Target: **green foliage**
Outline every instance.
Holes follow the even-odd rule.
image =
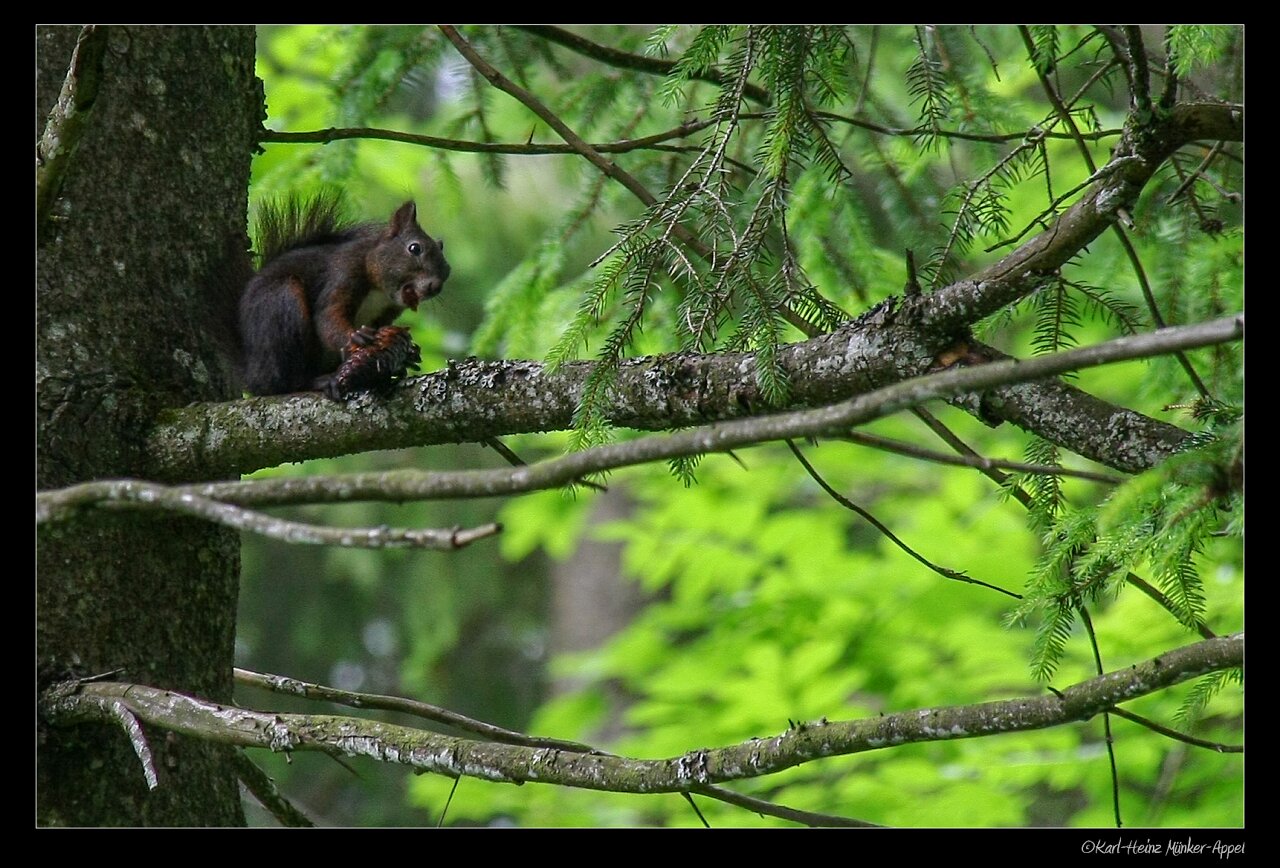
[[[1233,487],[1239,440],[1229,431],[1224,435],[1211,436],[1205,445],[1193,447],[1123,485],[1098,507],[1071,509],[1055,515],[1055,509],[1032,509],[1038,524],[1044,528],[1044,553],[1028,581],[1026,594],[1014,617],[1020,623],[1037,616],[1039,621],[1031,668],[1038,679],[1050,679],[1060,662],[1080,608],[1121,592],[1130,574],[1147,572],[1154,577],[1169,613],[1189,630],[1195,630],[1207,615],[1207,588],[1197,560],[1210,536],[1227,524],[1240,525],[1241,496]],[[1034,493],[1033,502],[1044,497]]]
[[[1209,66],[1222,58],[1242,37],[1242,30],[1237,27],[1217,25],[1174,25],[1169,28],[1167,41],[1174,68],[1178,75],[1184,76],[1193,71]]]
[[[1031,61],[1037,72],[1042,75],[1047,75],[1053,72],[1059,60],[1059,28],[1052,25],[1033,25],[1028,28],[1031,34],[1033,46],[1031,53]]]
[[[928,150],[937,147],[939,143],[938,132],[947,118],[952,100],[949,81],[945,75],[940,61],[935,57],[930,40],[924,28],[916,27],[917,56],[906,72],[912,102],[920,105],[917,141]]]
[[[1173,719],[1179,726],[1189,727],[1204,713],[1213,698],[1231,683],[1243,687],[1243,668],[1235,667],[1210,674],[1197,681],[1175,714]]]

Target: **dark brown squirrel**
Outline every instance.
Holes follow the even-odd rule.
[[[341,219],[341,197],[327,192],[306,200],[290,199],[262,208],[258,220],[258,242],[262,265],[245,286],[239,300],[238,322],[241,377],[247,390],[260,396],[316,389],[337,400],[366,387],[365,368],[340,378],[344,364],[365,347],[394,346],[397,365],[417,354],[405,331],[387,327],[406,308],[416,310],[420,302],[439,294],[451,270],[443,254],[443,242],[431,238],[418,226],[415,202],[405,202],[386,223],[348,224]],[[389,331],[403,332],[392,341]]]

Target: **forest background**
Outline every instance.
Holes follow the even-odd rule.
[[[1176,102],[1234,106],[1242,101],[1243,29],[1231,27],[605,27],[573,28],[261,27],[257,63],[269,111],[250,190],[252,203],[338,186],[361,219],[383,220],[409,197],[425,230],[444,241],[453,274],[441,296],[406,316],[429,373],[466,358],[597,363],[580,390],[572,429],[321,459],[260,470],[255,479],[352,472],[506,467],[505,450],[530,463],[644,434],[610,424],[628,359],[668,353],[751,353],[750,387],[734,393],[742,417],[812,405],[786,347],[893,311],[899,301],[944,290],[1066,223],[1063,215],[1125,171],[1108,162]],[[1059,420],[1058,436],[972,396],[925,404],[840,431],[624,468],[570,487],[480,499],[290,507],[275,514],[327,526],[472,527],[500,521],[503,533],[454,552],[303,547],[244,534],[236,665],[363,693],[411,696],[514,731],[587,744],[626,757],[672,757],[847,720],[1040,696],[1243,627],[1243,354],[1238,340],[1213,344],[1069,373],[1079,391],[1187,431],[1133,459],[1135,440],[1079,417]],[[1242,668],[1230,666],[1139,697],[1118,712],[1045,729],[911,743],[807,762],[733,785],[742,794],[836,820],[907,826],[1231,826],[1243,825]],[[1242,141],[1189,138],[1157,166],[1104,232],[1034,279],[1035,286],[966,321],[937,352],[915,360],[913,376],[982,366],[1001,352],[1028,359],[1168,327],[1210,323],[1243,311]],[[318,823],[351,825],[793,825],[796,818],[696,795],[620,793],[409,774],[394,764],[253,751],[285,795]],[[240,704],[311,713],[317,705],[240,685]],[[275,822],[247,800],[250,822]]]

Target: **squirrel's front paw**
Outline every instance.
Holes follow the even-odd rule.
[[[344,361],[351,357],[362,348],[370,345],[378,339],[379,329],[369,325],[365,325],[353,330],[348,337],[348,342],[341,352],[341,356]]]

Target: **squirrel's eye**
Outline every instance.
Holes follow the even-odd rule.
[[[409,244],[407,249],[410,254],[414,256],[417,256],[421,254],[423,249],[421,244],[415,241]]]
[[[438,248],[440,252],[443,252],[444,248],[444,241],[445,240],[441,239],[438,242]]]

